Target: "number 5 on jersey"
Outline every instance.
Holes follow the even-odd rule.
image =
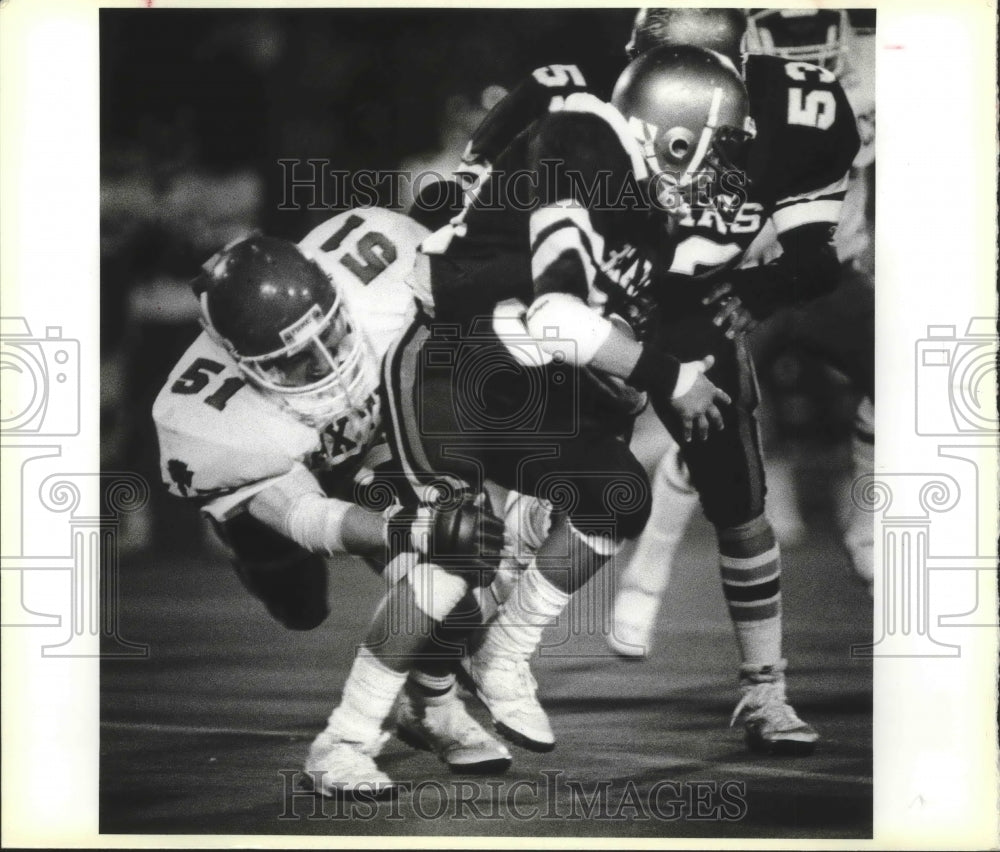
[[[204,390],[211,380],[212,376],[220,373],[226,368],[221,364],[208,358],[197,358],[180,376],[171,387],[171,393],[190,395],[197,394]],[[202,401],[219,411],[223,410],[228,402],[245,384],[243,379],[231,377],[224,380],[220,386],[211,394]]]
[[[832,126],[836,116],[836,100],[832,91],[820,89],[805,93],[803,89],[798,87],[790,87],[789,92],[788,112],[787,119],[789,124],[814,127],[824,130]],[[819,82],[830,83],[835,81],[836,77],[828,70],[807,64],[794,62],[786,64],[786,71],[789,77],[795,81],[804,82],[814,75],[818,75]]]

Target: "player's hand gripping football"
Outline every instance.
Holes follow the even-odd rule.
[[[422,558],[435,562],[448,562],[460,558],[464,570],[487,572],[491,575],[498,565],[504,542],[504,522],[494,515],[484,500],[484,495],[465,492],[420,504],[416,510],[403,509],[397,512],[389,522],[389,547],[397,550],[402,547],[416,551]]]
[[[726,338],[733,339],[738,335],[751,330],[757,325],[757,321],[743,303],[739,296],[734,295],[732,285],[728,283],[722,283],[715,286],[702,301],[703,306],[717,306],[718,310],[713,318],[713,322],[717,327],[724,328]]]
[[[702,441],[706,440],[713,427],[720,431],[725,427],[720,408],[731,403],[731,398],[722,390],[714,385],[704,374],[714,365],[714,357],[710,355],[699,361],[682,363],[677,383],[677,388],[685,388],[680,395],[675,395],[670,401],[670,406],[682,425],[684,442],[690,442],[693,436]]]

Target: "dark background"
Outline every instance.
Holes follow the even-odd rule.
[[[278,160],[320,158],[338,169],[451,168],[491,97],[543,64],[575,63],[607,90],[622,67],[635,9],[425,9],[218,10],[102,9],[100,15],[101,157],[102,459],[105,469],[136,470],[155,484],[159,477],[150,408],[170,369],[197,334],[197,305],[187,285],[206,258],[227,242],[254,229],[297,240],[339,208],[281,210],[285,176]],[[856,404],[845,382],[822,364],[794,351],[777,353],[761,370],[764,383],[774,389],[768,429],[775,440],[812,438],[827,444],[845,438]],[[170,533],[188,510],[157,494],[148,523],[155,527],[168,517],[164,546],[174,547],[180,538]],[[153,529],[135,531],[148,541]],[[861,13],[855,25],[872,24]]]

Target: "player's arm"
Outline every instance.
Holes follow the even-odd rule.
[[[326,496],[316,478],[304,467],[299,466],[260,491],[247,502],[246,509],[250,515],[309,551],[327,556],[339,553],[380,559],[384,557],[386,544],[385,519],[381,513],[370,511],[354,503]]]
[[[778,234],[783,253],[775,260],[762,265],[733,271],[704,298],[705,305],[718,305],[719,309],[715,317],[716,324],[727,328],[727,335],[731,337],[785,307],[797,305],[826,294],[835,289],[840,278],[840,266],[833,238],[836,231],[835,221],[806,222]],[[831,206],[839,216],[840,199]]]
[[[551,65],[536,69],[493,107],[473,132],[453,176],[438,182],[424,181],[407,214],[432,231],[442,228],[460,213],[477,186],[504,150],[532,123],[548,113],[555,99],[586,90],[586,80],[576,65]]]
[[[533,122],[548,113],[554,98],[567,96],[575,92],[586,91],[587,83],[582,73],[576,65],[551,65],[536,69],[492,108],[473,133],[462,158],[463,162],[468,165],[492,164],[515,138]]]
[[[314,476],[303,467],[298,467],[254,496],[247,505],[247,511],[258,520],[310,551],[327,556],[342,553],[384,561],[400,550],[411,550],[427,557],[443,554],[467,557],[471,563],[494,568],[503,544],[503,525],[482,502],[472,497],[440,505],[422,504],[412,511],[396,507],[390,512],[377,512],[351,502],[326,496]]]
[[[605,300],[595,286],[603,242],[584,199],[595,200],[591,191],[603,170],[610,170],[609,195],[623,181],[629,165],[613,132],[598,121],[568,117],[555,118],[541,129],[533,145],[533,166],[541,170],[546,162],[558,162],[562,170],[555,181],[540,180],[542,196],[530,219],[532,279],[535,296],[524,317],[527,330],[544,352],[560,353],[575,365],[599,369],[649,393],[654,407],[661,416],[680,418],[686,439],[696,432],[702,438],[708,435],[709,424],[722,428],[720,407],[731,400],[702,375],[712,364],[712,358],[684,364],[653,344],[642,345],[598,313],[595,307]]]

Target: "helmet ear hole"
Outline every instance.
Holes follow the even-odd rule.
[[[694,134],[686,127],[678,126],[672,128],[665,133],[661,139],[659,149],[662,159],[666,164],[674,167],[681,166],[687,162],[693,154],[694,146]]]

